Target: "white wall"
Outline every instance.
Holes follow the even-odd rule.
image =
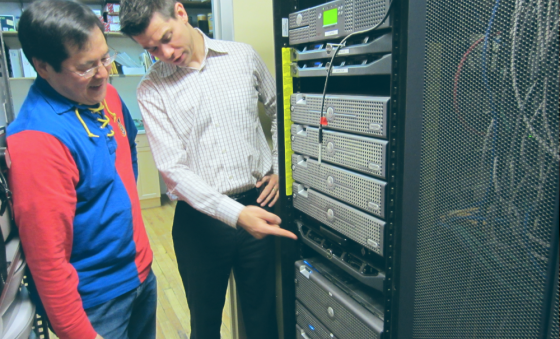
[[[250,44],[257,51],[264,61],[272,74],[274,75],[274,39],[272,17],[273,19],[273,9],[271,0],[232,0],[233,4],[233,14],[234,40]]]
[[[261,57],[267,66],[271,74],[275,76],[274,67],[274,45],[272,0],[224,0],[231,1],[232,6],[234,41],[243,42],[251,45]],[[259,107],[259,113],[265,134],[270,145],[271,144],[270,121],[264,112],[264,108],[261,104]]]

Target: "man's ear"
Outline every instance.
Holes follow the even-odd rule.
[[[48,67],[49,69],[49,66],[52,71],[52,67],[46,62],[33,57],[32,60],[36,71],[43,79],[47,80],[49,77],[49,72]]]
[[[175,5],[175,11],[176,17],[177,19],[183,21],[185,24],[189,23],[188,20],[188,16],[187,12],[182,3],[178,2],[176,2]]]

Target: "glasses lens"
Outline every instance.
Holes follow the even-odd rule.
[[[118,53],[116,51],[112,50],[108,52],[108,56],[102,59],[101,62],[104,67],[109,67],[113,61],[115,61],[116,57]],[[76,73],[87,79],[93,77],[96,73],[98,70],[99,66],[98,66],[91,68],[82,73]]]
[[[110,50],[107,59],[103,62],[104,66],[109,66],[116,58],[118,53],[116,51],[112,50]]]
[[[81,74],[83,77],[87,79],[90,78],[96,73],[97,67],[93,67],[95,68],[91,68]]]

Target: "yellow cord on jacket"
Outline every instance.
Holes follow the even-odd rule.
[[[91,133],[86,124],[82,118],[79,113],[78,108],[76,108],[75,111],[75,113],[77,117],[82,124],[88,135],[88,137],[96,137],[98,138],[99,136],[92,133]]]
[[[103,118],[98,118],[97,121],[102,122],[101,128],[103,129],[104,128],[110,123],[110,119],[106,116],[101,113],[101,112],[105,107],[108,107],[104,99],[104,105],[102,104],[98,104],[100,105],[96,108],[90,108],[88,109],[94,113],[98,113],[103,116],[101,117]],[[88,135],[88,137],[96,137],[98,138],[99,136],[92,133],[91,132],[82,118],[79,112],[78,108],[76,108],[75,113],[77,117],[83,126],[86,131]],[[106,135],[109,137],[113,137],[115,133],[114,134],[114,130],[112,130]],[[112,112],[110,112],[107,108],[106,110],[112,115],[116,122],[116,114]]]
[[[103,101],[103,105],[106,111],[113,117],[113,121],[116,122],[117,122],[117,115],[111,111],[109,109],[108,103],[107,105],[105,98]]]

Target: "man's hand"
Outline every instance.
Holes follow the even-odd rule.
[[[100,335],[98,333],[95,339],[105,339]]]
[[[268,212],[257,206],[246,206],[241,212],[238,218],[237,224],[242,227],[256,239],[261,239],[268,235],[282,236],[297,240],[297,236],[291,232],[280,228],[281,219],[274,214]]]
[[[259,188],[263,185],[266,185],[257,200],[261,207],[264,207],[266,204],[270,204],[267,206],[271,207],[275,204],[279,197],[278,176],[277,174],[268,175],[263,177],[256,183],[256,187]]]

